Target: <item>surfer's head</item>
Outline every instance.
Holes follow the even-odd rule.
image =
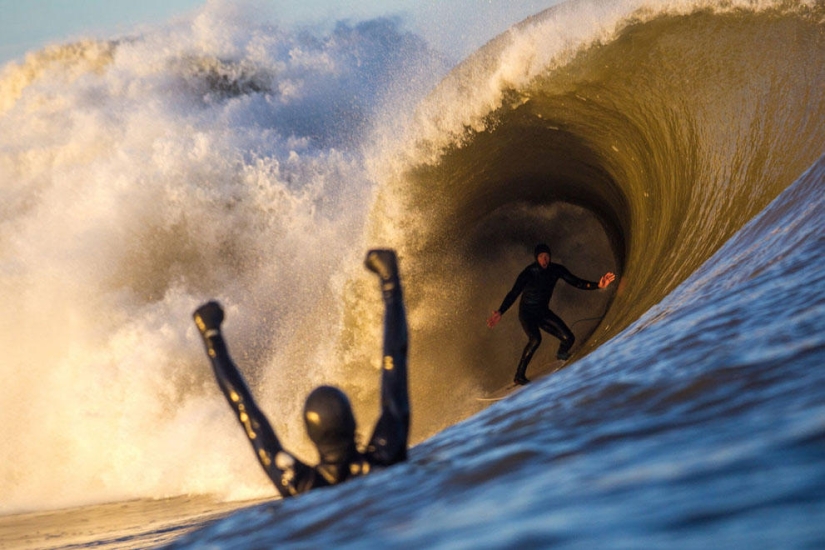
[[[550,262],[551,256],[551,249],[547,244],[541,243],[536,246],[534,250],[534,256],[536,260],[542,268],[547,268]]]
[[[346,395],[340,389],[329,386],[319,386],[307,397],[304,408],[304,418],[308,435],[318,449],[322,463],[333,464],[339,464],[347,461],[355,453],[355,422],[350,403]]]

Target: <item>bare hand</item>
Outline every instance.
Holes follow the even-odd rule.
[[[500,320],[502,316],[500,312],[497,310],[493,312],[492,312],[491,316],[487,319],[487,326],[492,329],[492,328],[496,326]]]
[[[602,289],[606,287],[615,280],[615,275],[611,271],[602,276],[598,284],[598,289]]]

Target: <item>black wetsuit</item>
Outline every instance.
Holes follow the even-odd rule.
[[[402,293],[397,280],[383,283],[382,290],[385,306],[383,356],[381,380],[381,405],[382,411],[366,450],[354,452],[345,464],[320,464],[314,467],[305,464],[283,448],[266,417],[256,404],[244,380],[231,358],[220,332],[216,331],[205,337],[207,352],[220,388],[244,429],[261,465],[283,498],[308,491],[314,488],[332,485],[352,477],[368,473],[373,468],[391,465],[406,460],[410,414],[407,378],[407,328]]]
[[[527,266],[519,275],[513,287],[503,300],[498,310],[503,315],[512,305],[520,293],[519,317],[522,327],[529,339],[521,357],[516,376],[523,378],[529,363],[542,340],[540,329],[560,339],[558,355],[564,357],[576,341],[574,335],[567,325],[554,313],[548,307],[556,283],[560,279],[577,288],[585,290],[594,290],[599,288],[598,283],[581,279],[572,274],[563,265],[551,263],[544,270],[537,261]]]

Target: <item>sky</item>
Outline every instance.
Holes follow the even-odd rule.
[[[558,2],[558,0],[361,0],[353,1],[331,0],[256,0],[257,4],[273,13],[282,24],[314,23],[344,19],[359,20],[382,15],[402,16],[409,29],[424,37],[434,48],[459,60],[515,23]],[[0,66],[12,61],[21,61],[27,52],[49,45],[75,41],[84,38],[113,38],[139,31],[141,27],[163,23],[196,10],[210,0],[0,0]]]

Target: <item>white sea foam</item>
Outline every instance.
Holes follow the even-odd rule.
[[[432,58],[422,42],[387,19],[339,25],[324,32],[287,30],[229,2],[210,2],[190,20],[111,42],[89,42],[49,48],[5,69],[0,80],[0,280],[4,394],[0,415],[0,510],[5,512],[138,497],[210,492],[241,498],[272,491],[217,390],[190,315],[199,302],[215,297],[226,305],[229,344],[287,445],[301,453],[300,407],[305,393],[319,381],[336,382],[340,288],[352,270],[360,277],[361,234],[373,184],[363,165],[363,146],[388,97],[405,87],[392,84],[400,72],[418,70]],[[425,77],[407,72],[406,80],[421,86]]]

